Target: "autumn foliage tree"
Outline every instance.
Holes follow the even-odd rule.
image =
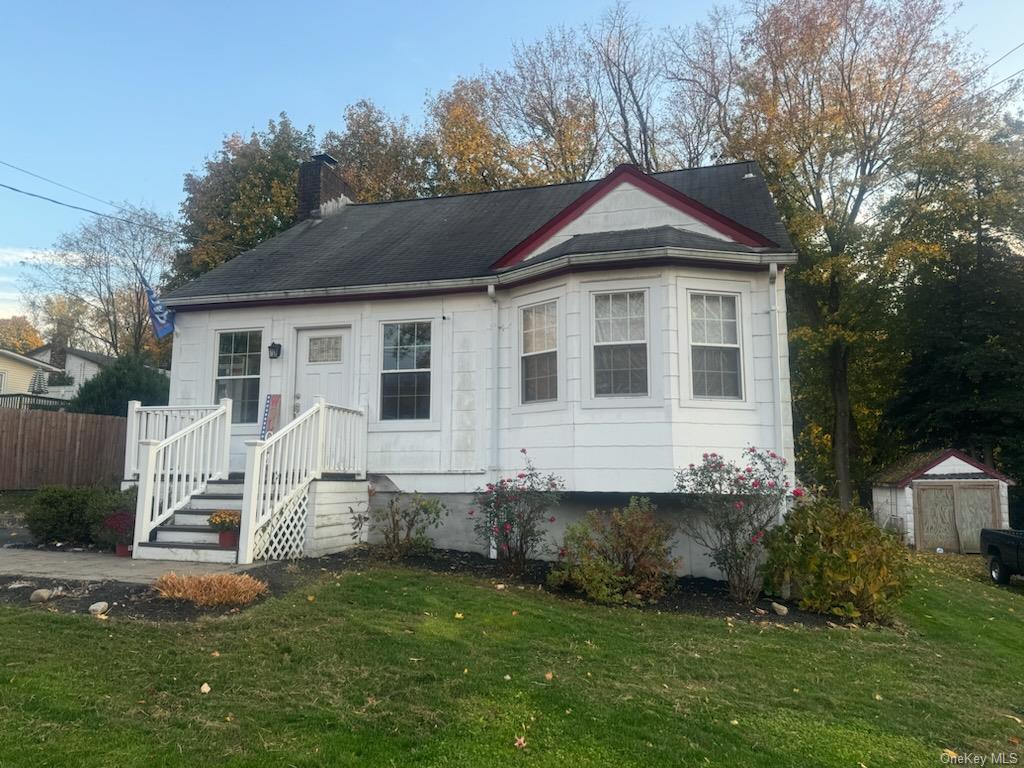
[[[43,345],[43,339],[39,332],[26,316],[16,315],[9,318],[0,319],[0,349],[6,349],[23,354]]]

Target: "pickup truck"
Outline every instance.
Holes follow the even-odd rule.
[[[1024,531],[1018,530],[994,529],[982,529],[980,537],[981,552],[989,558],[989,573],[994,582],[1000,584],[1007,584],[1013,574],[1024,574]]]

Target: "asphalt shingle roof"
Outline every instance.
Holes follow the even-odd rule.
[[[494,273],[491,266],[519,243],[595,185],[593,181],[474,194],[370,204],[349,204],[337,213],[318,220],[306,220],[167,295],[174,302],[200,297],[244,293],[374,285],[487,276]],[[763,177],[755,163],[739,163],[651,174],[656,179],[775,242],[782,253],[794,251]],[[728,250],[749,250],[741,245]]]

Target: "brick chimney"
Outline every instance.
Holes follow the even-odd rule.
[[[299,169],[296,218],[297,222],[322,215],[321,207],[334,201],[349,202],[354,201],[354,193],[342,177],[337,162],[331,155],[324,153],[315,155],[309,160],[301,163]]]

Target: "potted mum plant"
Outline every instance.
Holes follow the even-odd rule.
[[[94,537],[98,543],[112,547],[115,551],[116,555],[120,557],[131,557],[132,544],[135,526],[135,514],[125,511],[119,511],[105,517]]]
[[[209,524],[219,532],[219,545],[224,548],[237,548],[239,539],[240,517],[240,512],[235,510],[217,510],[209,516]]]

